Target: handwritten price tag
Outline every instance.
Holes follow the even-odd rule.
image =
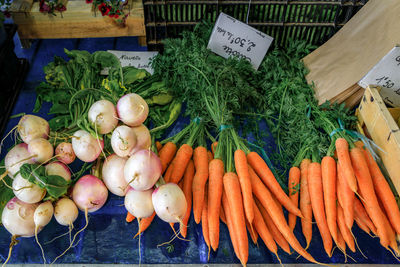
[[[400,107],[400,47],[396,46],[377,63],[359,82],[358,84],[364,88],[365,88],[369,85],[378,85],[382,87],[382,89],[380,93],[384,101],[391,106]]]
[[[117,56],[122,66],[133,66],[137,68],[146,69],[149,73],[153,74],[153,70],[150,65],[150,61],[152,58],[158,54],[158,52],[152,51],[145,51],[141,52],[131,51],[125,51],[109,50],[107,51]]]
[[[257,30],[238,20],[223,13],[220,13],[212,32],[207,48],[219,55],[225,58],[228,58],[232,56],[246,59],[252,64],[255,69],[259,69],[258,68],[273,40],[273,38]]]

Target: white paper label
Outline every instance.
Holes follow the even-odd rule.
[[[125,51],[109,50],[107,51],[117,56],[122,66],[132,66],[138,68],[147,70],[149,73],[153,74],[153,70],[150,65],[150,62],[151,58],[152,58],[158,54],[158,52],[154,51],[144,51],[140,52],[134,51]]]
[[[378,85],[382,87],[380,94],[385,102],[395,107],[400,107],[400,47],[396,46],[377,63],[358,83],[361,87],[365,88],[369,85]]]
[[[257,70],[273,40],[273,38],[234,18],[223,13],[220,13],[212,32],[207,48],[219,55],[225,58],[229,58],[231,56],[248,59],[255,69]]]

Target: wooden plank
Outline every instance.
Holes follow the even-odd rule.
[[[31,9],[33,2],[33,0],[13,0],[9,8],[9,11],[13,13],[14,12],[29,12]]]
[[[378,88],[374,86],[370,86],[366,90],[359,107],[359,122],[365,125],[374,142],[386,152],[378,151],[378,153],[382,160],[397,191],[400,192],[400,129],[382,99],[378,91]],[[394,115],[400,116],[400,112]]]

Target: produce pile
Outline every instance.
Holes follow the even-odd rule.
[[[177,238],[186,239],[191,212],[196,223],[202,225],[202,233],[209,250],[219,250],[220,220],[227,225],[235,254],[243,265],[247,264],[249,253],[248,233],[254,243],[260,238],[280,262],[278,247],[290,254],[292,249],[310,262],[319,263],[307,250],[312,238],[313,216],[319,229],[327,255],[331,257],[335,244],[346,256],[346,246],[354,253],[356,243],[352,230],[354,222],[364,231],[379,237],[381,245],[392,252],[400,254],[395,237],[400,233],[400,212],[393,193],[369,149],[368,140],[351,130],[356,120],[344,106],[330,103],[319,106],[313,95],[313,89],[305,81],[306,70],[300,60],[314,48],[302,42],[292,42],[288,48],[270,51],[257,71],[247,61],[220,57],[206,49],[212,25],[200,24],[191,32],[184,32],[181,39],[166,39],[164,51],[153,60],[154,75],[132,67],[122,67],[116,57],[107,52],[65,51],[70,60],[66,61],[58,57],[45,68],[46,81],[37,88],[38,97],[35,112],[40,109],[42,101],[53,102],[50,112],[54,117],[48,122],[34,115],[24,115],[15,129],[19,135],[18,144],[9,151],[4,161],[5,170],[1,177],[3,184],[0,188],[3,200],[8,203],[3,207],[2,223],[12,235],[10,254],[17,237],[35,236],[38,244],[37,234],[54,216],[59,223],[71,228],[79,209],[85,213],[86,225],[70,238],[70,245],[54,262],[76,244],[76,235],[88,226],[87,214],[101,208],[107,200],[108,191],[124,198],[128,223],[137,218],[139,223],[138,236],[150,226],[156,214],[171,226]],[[182,104],[190,122],[174,135],[169,136],[169,128],[179,116]],[[297,222],[299,216],[306,244],[301,245],[293,231]],[[72,175],[67,166],[75,160],[75,156],[85,164]],[[272,134],[277,146],[263,144],[266,134]],[[22,208],[28,212],[23,220],[16,211]],[[264,123],[268,126],[268,133],[259,125]]]

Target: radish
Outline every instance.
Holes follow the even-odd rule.
[[[34,213],[38,205],[39,204],[32,204],[26,203],[15,197],[8,201],[8,202],[4,208],[2,214],[2,223],[5,228],[12,236],[10,245],[9,250],[8,257],[3,264],[3,266],[8,262],[11,256],[12,250],[14,245],[18,243],[17,237],[30,237],[35,234],[35,230]]]
[[[152,201],[152,195],[153,189],[146,190],[144,191],[140,191],[132,189],[130,189],[127,193],[125,197],[124,203],[125,207],[127,210],[129,212],[137,218],[139,219],[144,218],[146,218],[152,215],[154,211],[154,209]]]
[[[50,221],[54,213],[54,209],[52,204],[50,201],[46,201],[48,202],[41,203],[36,209],[34,213],[35,233],[35,239],[41,250],[43,259],[45,264],[47,263],[43,249],[39,241],[37,236],[39,228],[40,229],[41,229],[47,225]]]
[[[89,132],[82,130],[77,130],[79,131],[75,132],[72,138],[72,145],[74,152],[78,158],[82,161],[87,162],[92,162],[97,159],[103,149],[104,145],[104,144],[103,140],[97,139],[94,138]]]
[[[136,134],[134,132],[131,128],[125,125],[121,125],[123,126],[118,126],[113,132],[111,138],[111,145],[113,149],[113,150],[118,156],[123,157],[129,156],[132,149],[136,146],[137,140]]]
[[[76,205],[71,199],[67,198],[61,198],[56,202],[54,212],[54,216],[56,220],[60,225],[73,227],[72,226],[73,222],[77,219],[78,215],[78,209]]]
[[[177,184],[171,183],[167,183],[155,189],[152,195],[152,201],[156,214],[164,221],[170,223],[175,223],[177,222],[182,223],[182,220],[185,215],[186,211],[187,205],[186,199],[184,194]]]
[[[140,150],[132,155],[127,161],[124,168],[124,176],[127,183],[132,187],[137,190],[145,190],[149,189],[154,186],[157,181],[161,175],[162,168],[160,160],[157,155],[153,152],[149,150]]]
[[[130,155],[131,155],[138,151],[142,149],[149,149],[151,145],[151,137],[150,132],[146,126],[142,124],[142,125],[135,127],[131,127],[131,128],[134,132],[136,134],[137,140],[136,146],[132,149]]]
[[[102,179],[109,191],[116,195],[121,196],[125,196],[129,187],[124,177],[124,167],[127,160],[126,158],[122,158],[114,154],[112,154],[105,160],[102,169]]]
[[[43,138],[47,139],[49,135],[50,129],[48,122],[44,119],[40,117],[33,115],[25,115],[19,120],[18,127],[17,126],[18,132],[23,142],[28,143],[32,140],[38,138]]]
[[[56,147],[55,152],[57,159],[65,164],[69,164],[73,162],[75,160],[76,156],[75,154],[71,143],[63,142]]]
[[[144,99],[139,95],[134,93],[130,93],[123,96],[118,100],[117,105],[117,112],[119,117],[123,123],[129,126],[138,126],[142,124],[146,119],[148,115],[149,111],[148,105]]]
[[[100,134],[105,134],[109,133],[116,127],[118,123],[118,119],[117,115],[116,110],[113,103],[107,100],[99,100],[92,104],[88,112],[88,117],[90,122],[94,128]]]
[[[29,153],[33,156],[33,160],[38,163],[44,163],[50,160],[52,157],[54,153],[54,149],[52,145],[51,145],[49,141],[43,138],[38,138],[31,140],[28,144],[28,149]]]
[[[46,194],[46,189],[42,188],[37,185],[30,182],[22,177],[21,174],[17,174],[12,183],[13,191],[14,195],[20,200],[31,204],[36,203],[42,200]]]
[[[13,177],[18,172],[21,166],[25,163],[30,163],[30,164],[34,163],[33,157],[31,155],[28,150],[28,146],[26,143],[22,143],[13,147],[7,154],[5,158],[5,162],[6,172],[1,176],[3,179],[3,175],[11,174]]]
[[[46,175],[57,175],[63,177],[66,181],[70,181],[71,179],[71,173],[67,166],[61,162],[55,161],[50,163],[45,166]]]
[[[79,179],[76,183],[73,188],[72,194],[72,198],[79,209],[86,212],[92,212],[96,211],[102,207],[105,203],[107,199],[108,195],[108,191],[105,185],[100,179],[95,176],[91,175],[85,175]]]

